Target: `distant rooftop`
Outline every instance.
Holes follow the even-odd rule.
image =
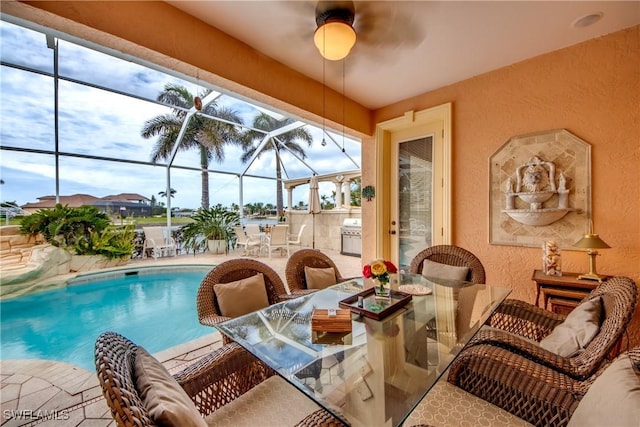
[[[147,197],[133,193],[122,193],[120,194],[106,196],[102,198],[86,194],[77,194],[66,196],[59,196],[59,203],[71,207],[76,207],[90,205],[105,205],[99,202],[107,202],[110,204],[116,203],[131,204],[146,204],[149,200]],[[49,195],[38,197],[39,202],[27,203],[21,206],[21,208],[31,210],[53,208],[56,204],[56,196]]]

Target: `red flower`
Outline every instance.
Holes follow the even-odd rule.
[[[367,264],[363,266],[363,276],[366,278],[371,278],[372,276],[371,270],[371,266],[368,264]]]
[[[387,260],[383,261],[387,268],[387,271],[390,273],[397,273],[397,269],[395,265],[389,261],[385,261]]]

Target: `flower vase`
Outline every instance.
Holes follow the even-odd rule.
[[[389,298],[391,289],[390,285],[388,281],[382,281],[378,279],[373,280],[374,284],[374,288],[375,296],[378,297],[385,298]]]

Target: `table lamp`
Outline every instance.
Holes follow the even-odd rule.
[[[598,275],[596,271],[596,257],[598,254],[597,249],[601,249],[610,248],[610,246],[601,239],[598,235],[593,233],[593,226],[591,223],[590,226],[589,233],[585,234],[580,240],[573,245],[574,247],[587,249],[587,253],[589,256],[589,272],[578,276],[578,279],[595,280],[601,283],[604,276]]]

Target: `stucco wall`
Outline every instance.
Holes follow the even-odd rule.
[[[374,113],[374,121],[379,122],[400,116],[406,111],[423,109],[449,102],[453,102],[453,243],[466,248],[478,255],[486,269],[488,283],[513,287],[512,297],[533,302],[536,288],[531,280],[532,270],[540,267],[541,251],[535,248],[489,245],[488,215],[489,157],[512,136],[553,129],[565,128],[592,145],[592,196],[593,218],[597,232],[613,248],[601,251],[597,263],[598,273],[629,276],[640,284],[640,25],[632,28],[506,67],[384,108]],[[564,250],[562,263],[564,271],[584,272],[588,271],[588,258],[585,253]],[[373,140],[367,140],[363,148],[363,186],[372,183],[375,170],[372,150],[366,148]],[[374,237],[369,229],[364,233],[363,260],[372,255]],[[632,341],[640,344],[640,313],[636,313],[632,334]],[[374,223],[375,214],[365,202],[363,206],[363,221],[365,225]]]

